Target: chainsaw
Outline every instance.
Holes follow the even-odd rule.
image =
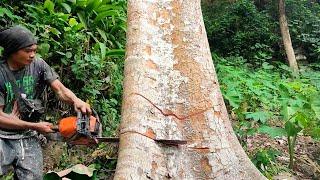
[[[96,111],[92,109],[92,115],[82,114],[81,112],[77,112],[77,116],[72,116],[64,118],[60,120],[58,125],[52,128],[56,133],[50,133],[45,136],[51,140],[68,142],[68,144],[75,145],[84,145],[88,146],[97,144],[102,142],[113,143],[119,143],[119,137],[102,137],[102,125],[99,117]],[[183,140],[179,140],[157,139],[152,139],[155,141],[162,144],[167,145],[171,145],[175,146],[180,145],[187,144],[187,141]]]

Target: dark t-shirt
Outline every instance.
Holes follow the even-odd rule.
[[[26,95],[28,99],[41,99],[41,96],[45,89],[50,83],[58,78],[58,76],[50,66],[43,60],[37,57],[32,63],[28,65],[24,68],[16,71],[12,71],[13,75],[15,76],[16,82],[18,86]],[[4,112],[10,114],[12,111],[13,105],[15,101],[15,95],[12,84],[9,79],[8,75],[1,65],[0,68],[0,106],[4,105]],[[17,139],[30,136],[35,134],[35,132],[30,130],[24,131],[7,131],[3,129],[0,129],[0,137],[3,138]],[[5,60],[4,65],[8,66]]]

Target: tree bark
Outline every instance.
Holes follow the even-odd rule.
[[[289,65],[293,70],[296,74],[298,71],[298,67],[294,51],[292,45],[290,34],[286,17],[285,12],[285,1],[283,0],[279,0],[279,21],[282,38],[285,50],[289,64]]]
[[[122,118],[120,128],[120,141],[117,168],[114,179],[233,179],[265,179],[250,161],[238,141],[232,129],[219,87],[210,52],[201,12],[200,0],[159,0],[155,1],[139,0],[128,0],[128,24],[125,69],[124,91],[122,109]],[[169,146],[153,141],[156,139],[188,140],[187,145]]]

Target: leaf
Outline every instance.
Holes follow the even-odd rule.
[[[75,18],[70,18],[68,23],[70,23],[68,24],[72,27],[78,24],[78,23]]]
[[[44,3],[44,8],[48,10],[49,12],[53,12],[54,10],[54,6],[55,6],[53,2],[50,0],[46,0]]]
[[[315,127],[317,128],[312,129],[311,136],[312,134],[312,137],[319,140],[320,138],[320,127]]]
[[[272,127],[265,125],[261,126],[258,130],[260,133],[264,133],[269,135],[273,138],[282,136],[286,136],[287,134],[285,130],[285,129],[278,127]]]
[[[104,31],[98,28],[97,29],[97,30],[101,36],[104,40],[105,42],[109,42],[108,41],[107,37]]]
[[[99,23],[97,22],[107,17],[115,16],[119,16],[119,15],[118,11],[114,10],[110,10],[108,11],[102,12],[98,14],[98,15],[94,20],[95,23]]]
[[[309,122],[308,116],[307,118],[304,113],[298,112],[295,117],[295,121],[297,121],[299,126],[303,128],[306,128],[308,126]]]
[[[98,7],[100,7],[98,6],[102,3],[101,2],[100,0],[87,0],[87,2],[85,10],[86,12],[90,12],[94,10]]]
[[[261,123],[265,123],[270,117],[270,113],[268,112],[262,111],[258,111],[256,112],[247,112],[246,115],[246,119],[252,119],[256,121],[260,121]]]
[[[98,10],[96,10],[98,13],[112,9],[115,10],[120,10],[123,8],[121,7],[109,4],[107,4],[105,5],[98,6],[100,7],[96,9]]]
[[[81,23],[82,23],[86,30],[88,30],[88,26],[82,14],[81,13],[77,13],[79,19]]]
[[[67,52],[65,56],[66,56],[66,58],[70,59],[72,57],[72,53],[71,52]]]
[[[108,57],[109,56],[124,56],[125,54],[125,50],[123,49],[112,49],[114,50],[110,50],[106,52],[106,56]]]
[[[0,17],[3,17],[4,15],[8,16],[11,20],[17,19],[21,19],[21,17],[19,16],[14,15],[13,12],[12,13],[9,9],[5,8],[1,8],[0,6]]]
[[[60,31],[59,31],[55,28],[50,28],[50,33],[51,31],[54,35],[59,36],[61,34]]]
[[[224,97],[228,100],[230,104],[233,108],[234,109],[236,109],[240,107],[241,101],[239,94],[235,89],[228,88],[226,92],[225,94],[224,92]]]
[[[87,3],[87,0],[76,0],[76,5],[81,7],[85,7]]]
[[[87,167],[81,164],[78,164],[68,169],[58,172],[53,172],[53,171],[46,173],[43,179],[46,180],[60,180],[61,178],[65,178],[81,180],[87,180],[94,179],[95,175],[95,169],[91,167]]]
[[[104,59],[106,55],[106,45],[103,43],[99,42],[99,45],[101,54],[101,58]]]
[[[287,133],[288,136],[296,136],[302,129],[302,128],[295,124],[289,121],[287,121],[285,125],[285,129]]]
[[[39,45],[39,53],[43,56],[44,56],[49,52],[50,46],[48,43],[43,43]]]
[[[43,180],[61,180],[61,177],[55,172],[51,172],[53,171],[46,173],[43,178]]]
[[[65,9],[68,13],[71,13],[71,7],[67,4],[65,3],[61,3],[61,4]]]
[[[289,120],[293,117],[296,112],[295,108],[291,107],[292,106],[283,105],[281,110],[281,114],[286,122],[287,121]]]

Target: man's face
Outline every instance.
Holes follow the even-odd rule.
[[[11,57],[12,63],[13,63],[19,66],[24,66],[29,65],[34,59],[36,54],[37,46],[36,44],[25,48],[21,49],[18,51],[12,54],[11,53]]]

